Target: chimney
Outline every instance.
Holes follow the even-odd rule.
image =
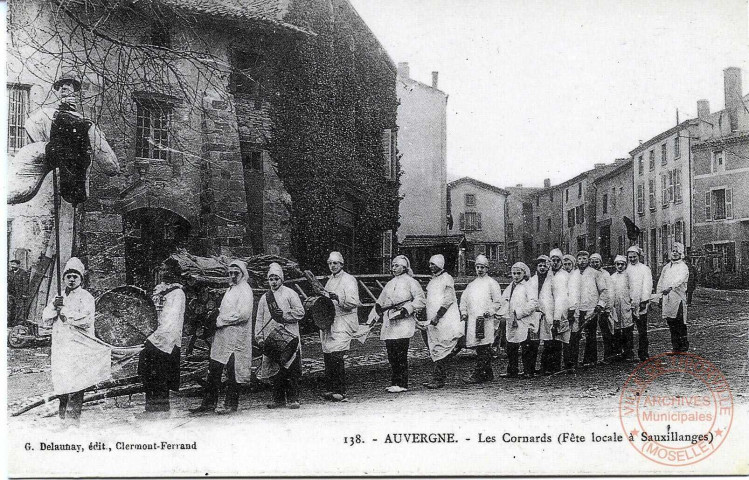
[[[403,78],[410,78],[410,70],[409,63],[407,62],[399,62],[397,66],[398,73],[398,77],[399,76]]]
[[[437,71],[432,71],[432,87],[436,89],[437,87],[438,89],[438,75],[439,75]]]
[[[516,188],[522,188],[523,186],[523,184],[522,183],[518,183],[517,185],[516,183]]]
[[[594,169],[597,169],[602,168],[606,166],[606,163],[595,163],[594,165]]]
[[[699,119],[707,119],[710,114],[710,108],[709,101],[705,99],[697,100],[697,115]]]
[[[738,111],[742,104],[742,99],[741,70],[737,67],[729,67],[724,70],[724,85],[725,105],[730,121],[730,127],[732,132],[738,130]]]
[[[549,188],[551,185],[550,179],[549,178],[545,178],[547,179],[544,179],[544,188]]]

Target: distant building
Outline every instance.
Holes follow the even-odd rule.
[[[506,251],[506,220],[507,202],[509,191],[468,177],[463,177],[447,185],[451,202],[452,216],[456,221],[449,233],[463,233],[467,240],[467,267],[469,274],[475,258],[479,253],[487,256],[490,262],[490,271],[495,272],[505,272],[507,266]]]
[[[531,262],[534,257],[533,226],[533,211],[529,196],[541,189],[534,187],[524,187],[521,183],[515,186],[505,188],[509,193],[507,200],[507,221],[506,225],[507,257],[507,263],[509,267],[516,262],[521,261],[526,263]]]
[[[592,208],[596,218],[595,229],[596,252],[601,254],[604,264],[612,264],[615,256],[619,254],[625,254],[630,242],[627,237],[627,229],[622,217],[626,216],[631,220],[633,216],[634,206],[633,202],[632,161],[628,159],[617,160],[618,165],[612,170],[593,180],[593,188],[596,202]]]
[[[749,284],[749,176],[749,95],[742,96],[741,69],[733,67],[724,70],[725,109],[711,114],[707,100],[698,100],[698,116],[700,140],[692,142],[693,184],[694,203],[693,216],[693,253],[699,264],[703,282],[716,286],[745,287]]]
[[[398,150],[401,155],[400,163],[402,171],[400,190],[400,225],[397,232],[400,243],[408,235],[447,235],[446,168],[446,107],[448,95],[438,89],[438,79],[437,72],[432,72],[432,85],[427,85],[411,78],[408,63],[402,62],[398,64],[397,95],[400,103],[397,112],[398,136]]]
[[[544,188],[527,195],[532,213],[530,220],[533,243],[533,252],[531,256],[536,258],[542,254],[548,255],[552,248],[561,248],[562,242],[563,217],[562,212],[562,189],[558,186],[551,186],[549,179],[544,179]]]
[[[563,220],[561,243],[563,252],[574,255],[580,250],[590,250],[591,240],[590,223],[587,216],[589,214],[590,202],[586,202],[589,186],[588,170],[559,185],[561,196]]]

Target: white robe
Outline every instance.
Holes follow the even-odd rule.
[[[576,312],[592,312],[597,305],[606,308],[608,299],[607,284],[602,272],[588,266],[582,272],[578,269],[574,270],[571,275],[570,282],[570,292],[575,302]]]
[[[565,343],[569,343],[571,331],[567,317],[569,306],[569,296],[568,286],[570,274],[561,268],[555,273],[553,273],[552,282],[552,296],[554,300],[554,321],[559,322],[558,333],[554,340],[559,340]]]
[[[549,271],[542,286],[540,293],[538,288],[539,282],[538,274],[534,275],[528,282],[528,289],[529,293],[538,304],[539,311],[535,311],[532,315],[534,316],[534,323],[540,328],[537,332],[540,340],[553,340],[551,329],[553,325],[554,313],[554,301],[552,291],[553,274]]]
[[[651,269],[645,264],[639,262],[636,265],[628,264],[625,271],[629,279],[631,305],[633,310],[633,314],[638,315],[639,306],[641,302],[647,302],[643,313],[647,312],[649,301],[652,295],[653,283],[653,279]]]
[[[604,302],[604,306],[605,310],[608,314],[609,331],[613,333],[615,329],[615,323],[611,311],[613,305],[611,281],[611,276],[606,270],[600,269],[602,270],[598,270],[599,274],[605,283],[606,285],[606,293],[605,297],[601,294],[601,302]]]
[[[689,277],[689,269],[685,262],[680,260],[675,262],[671,261],[663,267],[657,286],[657,291],[659,294],[664,290],[668,288],[673,288],[668,295],[663,296],[662,307],[662,318],[676,318],[680,304],[683,306],[683,321],[686,325],[687,313],[686,290]]]
[[[242,280],[239,284],[231,286],[225,293],[220,306],[216,323],[217,327],[210,353],[210,358],[223,364],[227,364],[233,353],[235,357],[235,375],[237,383],[249,383],[251,376],[252,350],[252,316],[254,299],[252,289],[246,281]]]
[[[387,283],[378,298],[377,303],[385,308],[397,305],[397,307],[386,311],[383,316],[383,322],[380,335],[381,340],[387,340],[411,338],[415,331],[416,320],[414,312],[424,308],[426,299],[422,288],[418,281],[409,275],[404,273],[393,278]],[[408,313],[407,317],[396,320],[391,320],[401,308],[405,308]]]
[[[537,307],[538,303],[528,289],[528,281],[523,281],[514,287],[512,282],[505,290],[502,297],[506,303],[506,326],[507,342],[520,343],[524,341],[528,338],[529,329],[536,331],[538,330],[537,318],[533,314]],[[517,327],[513,326],[515,318],[517,321]]]
[[[499,328],[500,321],[495,318],[502,306],[503,299],[500,285],[492,278],[487,275],[483,277],[478,277],[468,284],[461,297],[460,306],[460,313],[468,317],[466,328],[466,347],[470,348],[482,345],[489,345],[493,343],[495,330]],[[487,311],[492,315],[485,319],[484,329],[485,334],[483,339],[477,339],[475,334],[477,318],[483,316]]]
[[[358,308],[360,301],[357,281],[355,277],[341,270],[338,274],[330,276],[324,289],[338,296],[338,301],[333,301],[335,308],[335,315],[334,320],[329,330],[320,330],[320,336],[323,353],[329,353],[349,350],[351,341],[359,330]]]
[[[627,328],[633,325],[630,295],[631,289],[629,283],[629,276],[624,272],[616,272],[610,276],[610,297],[612,301],[610,316],[613,320],[615,329],[620,329]]]
[[[283,312],[284,328],[299,339],[300,335],[298,322],[304,317],[305,311],[298,294],[290,288],[282,285],[273,294],[279,309]],[[268,305],[266,292],[259,301],[255,324],[255,338],[259,343],[264,342],[276,322],[272,319]],[[263,354],[261,367],[257,376],[261,379],[268,379],[280,372],[280,364]],[[284,367],[288,369],[298,356],[301,356],[301,340],[297,351]]]
[[[164,297],[163,308],[158,313],[158,328],[147,338],[153,345],[164,353],[171,354],[174,347],[181,347],[184,316],[186,300],[185,294],[181,288],[177,288],[167,293]],[[153,293],[157,295],[166,289],[171,287],[171,285],[159,284]]]
[[[426,301],[426,328],[429,352],[432,360],[437,361],[442,359],[449,355],[457,344],[458,340],[463,336],[464,326],[460,319],[460,314],[456,297],[453,277],[445,271],[432,278],[427,286]],[[435,326],[430,323],[442,306],[448,309]]]
[[[67,318],[64,322],[59,317],[52,303],[48,304],[43,311],[42,317],[46,322],[53,321],[51,359],[51,375],[54,394],[73,393],[94,385],[111,379],[111,350],[109,346],[95,337],[95,298],[81,286],[67,294],[63,293],[63,306],[59,313]]]

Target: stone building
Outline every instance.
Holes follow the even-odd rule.
[[[624,255],[630,244],[627,235],[627,229],[623,219],[624,215],[632,220],[634,210],[632,180],[632,162],[629,158],[618,160],[615,168],[609,172],[595,178],[593,185],[595,200],[594,208],[595,212],[595,236],[596,246],[595,251],[601,254],[604,264],[613,264],[614,257],[619,254]]]
[[[733,67],[724,70],[724,85],[725,109],[711,113],[707,100],[698,100],[698,116],[700,139],[691,141],[693,176],[692,255],[697,262],[701,273],[701,282],[711,286],[740,288],[749,286],[749,194],[749,112],[749,95],[742,96],[741,69]]]
[[[531,227],[533,242],[533,257],[537,257],[542,254],[548,255],[552,248],[561,248],[562,240],[563,217],[562,212],[562,191],[559,186],[552,186],[549,179],[545,179],[543,188],[528,195],[528,202],[531,213],[529,222]]]
[[[449,195],[451,199],[452,216],[456,219],[450,234],[463,233],[467,241],[467,272],[471,272],[473,268],[473,261],[478,254],[485,254],[490,262],[490,271],[504,273],[506,269],[506,243],[507,201],[509,194],[507,190],[467,177],[463,177],[448,184]]]
[[[275,69],[285,61],[283,49],[316,36],[328,35],[341,57],[336,64],[351,82],[342,88],[360,106],[356,124],[345,130],[347,138],[365,138],[376,150],[377,161],[357,165],[381,178],[396,199],[397,169],[395,143],[389,132],[396,131],[395,66],[372,33],[346,0],[241,2],[226,0],[209,3],[178,0],[116,6],[103,25],[124,33],[134,46],[132,56],[147,66],[149,53],[175,56],[172,67],[188,85],[179,84],[171,73],[161,82],[136,69],[117,84],[99,74],[95,68],[120,59],[88,57],[88,64],[64,52],[58,56],[34,48],[24,16],[62,28],[67,26],[45,2],[23,2],[25,10],[13,12],[15,24],[10,25],[13,42],[8,46],[9,142],[10,158],[27,141],[22,121],[35,108],[57,105],[50,87],[59,71],[74,67],[83,77],[81,96],[85,114],[99,125],[117,155],[122,173],[110,178],[91,170],[89,199],[78,208],[74,253],[83,258],[89,271],[88,286],[96,294],[124,284],[152,287],[154,267],[176,249],[183,246],[196,255],[242,256],[257,253],[271,253],[296,258],[292,234],[294,205],[267,147],[273,139],[273,98],[282,86]],[[336,191],[337,203],[328,216],[335,222],[335,238],[327,247],[342,250],[352,271],[378,269],[386,246],[379,237],[365,241],[355,238],[358,205],[366,202],[367,188],[349,180],[346,190],[331,182],[330,189]],[[23,258],[30,268],[49,253],[52,245],[51,182],[49,175],[38,195],[29,203],[9,207],[9,256]],[[159,8],[162,16],[152,18],[149,8]],[[62,32],[75,41],[79,40],[72,31]],[[333,129],[335,142],[345,135]],[[387,133],[388,143],[383,155],[382,142]],[[351,155],[351,162],[360,162],[358,155]],[[381,105],[372,99],[385,99]]]
[[[521,183],[511,187],[504,188],[509,194],[507,198],[506,219],[506,249],[507,265],[511,267],[515,262],[522,261],[529,264],[534,257],[533,226],[533,207],[529,197],[540,189],[536,187],[524,187]]]
[[[397,91],[399,100],[397,121],[398,125],[398,148],[402,173],[401,178],[400,194],[402,198],[399,209],[400,217],[397,235],[400,243],[409,235],[447,235],[447,223],[446,122],[446,108],[448,95],[438,89],[438,72],[432,72],[432,84],[428,85],[411,78],[408,62],[400,62],[398,66]]]

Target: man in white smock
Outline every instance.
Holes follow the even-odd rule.
[[[653,279],[651,269],[646,265],[641,262],[641,250],[639,246],[633,245],[627,251],[627,258],[629,263],[626,270],[629,281],[631,303],[633,322],[637,329],[638,333],[638,357],[640,361],[644,361],[649,358],[648,325],[648,309],[653,287]],[[625,359],[630,352],[625,352]]]
[[[252,334],[253,292],[248,282],[249,277],[246,265],[243,261],[235,260],[229,266],[230,287],[223,296],[216,322],[216,329],[210,352],[208,380],[204,398],[200,406],[189,411],[196,413],[215,411],[219,413],[228,413],[238,411],[239,391],[238,383],[246,384],[250,382],[251,376],[252,348]],[[227,373],[227,387],[223,410],[216,410],[218,400],[222,374],[226,367]]]
[[[689,276],[689,268],[683,260],[684,250],[684,244],[675,241],[670,253],[670,262],[663,267],[657,286],[657,291],[662,297],[662,318],[666,320],[669,327],[673,352],[688,352],[689,346],[686,320],[687,318],[687,300],[686,293]]]
[[[541,374],[548,375],[552,373],[551,359],[555,346],[553,343],[554,336],[552,332],[554,319],[554,301],[552,289],[553,274],[550,273],[551,259],[545,255],[540,255],[536,261],[536,274],[528,281],[528,287],[531,294],[538,303],[536,311],[534,315],[537,319],[536,321],[539,326],[538,339],[543,342],[543,350],[541,358]],[[536,362],[534,358],[531,364],[535,365]]]
[[[460,318],[455,290],[453,277],[444,270],[445,260],[443,255],[437,254],[430,258],[429,267],[432,274],[432,278],[427,286],[426,301],[426,322],[427,344],[434,368],[432,380],[423,384],[430,389],[444,388],[447,374],[447,365],[452,353],[463,333],[463,327]]]
[[[611,315],[611,300],[609,294],[606,298],[606,303],[602,312],[600,312],[598,319],[598,325],[600,329],[602,338],[604,359],[602,363],[607,364],[613,359],[614,353],[614,324]],[[602,268],[603,264],[602,256],[598,253],[593,253],[590,257],[590,266],[594,269],[598,271],[601,277],[606,283],[608,292],[610,292],[610,275],[606,270]]]
[[[85,389],[101,382],[111,379],[111,350],[106,344],[95,338],[95,298],[81,286],[85,270],[82,262],[76,257],[72,257],[66,262],[63,272],[64,293],[44,308],[42,316],[45,323],[54,322],[52,328],[51,367],[51,376],[54,393],[59,396],[59,417],[70,426],[78,426],[82,407]]]
[[[561,370],[561,366],[563,349],[569,342],[571,332],[569,323],[567,318],[569,301],[568,298],[568,287],[569,275],[568,271],[563,268],[564,256],[560,249],[556,248],[551,251],[549,256],[551,261],[551,279],[552,297],[554,302],[553,315],[554,315],[551,330],[551,340],[544,340],[544,353],[549,349],[548,358],[548,368],[551,373],[555,373]]]
[[[375,304],[375,312],[382,320],[380,338],[385,341],[388,358],[391,369],[391,385],[385,389],[391,393],[398,393],[408,391],[408,351],[410,340],[415,332],[416,319],[415,312],[425,307],[425,296],[422,288],[418,281],[414,279],[409,259],[402,254],[392,259],[391,270],[393,277],[384,287]]]
[[[627,266],[627,259],[621,255],[617,255],[614,261],[616,270],[610,277],[610,284],[611,315],[614,325],[614,338],[613,345],[615,358],[623,360],[633,360],[633,324],[631,306],[629,278],[626,272]]]
[[[506,323],[508,363],[507,378],[517,378],[519,374],[518,362],[521,348],[524,369],[523,378],[531,378],[535,370],[535,365],[531,363],[536,357],[538,344],[530,338],[532,332],[538,332],[537,318],[533,314],[536,310],[538,304],[529,290],[527,281],[530,276],[530,269],[524,262],[516,262],[511,269],[512,282],[505,290],[502,296],[504,303],[501,313],[507,318]]]
[[[351,341],[359,329],[358,318],[358,308],[360,301],[357,281],[355,277],[344,271],[344,259],[341,253],[335,251],[330,253],[327,263],[331,274],[325,286],[325,294],[333,301],[335,308],[335,317],[329,329],[320,331],[320,335],[327,383],[327,389],[323,396],[326,400],[337,401],[347,401],[344,358],[350,347]]]
[[[466,324],[466,348],[476,348],[477,358],[473,373],[463,381],[467,383],[476,384],[494,380],[494,375],[491,363],[492,359],[492,352],[491,348],[495,335],[495,331],[499,326],[499,320],[496,316],[502,304],[502,293],[500,285],[488,275],[489,261],[485,255],[478,255],[475,260],[476,278],[469,283],[462,295],[460,303],[460,311],[462,319]]]
[[[267,276],[270,291],[264,294],[259,301],[255,327],[255,338],[261,349],[275,324],[281,324],[285,330],[298,339],[300,335],[298,322],[304,317],[305,311],[298,294],[290,288],[283,285],[284,277],[283,268],[276,262],[270,264]],[[299,382],[302,375],[301,354],[301,342],[299,341],[296,353],[292,357],[284,366],[264,354],[258,376],[262,380],[271,379],[273,386],[273,402],[267,405],[268,408],[274,408],[287,407],[293,409],[299,408]]]

